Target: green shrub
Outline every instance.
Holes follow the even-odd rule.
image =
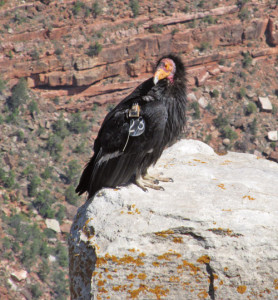
[[[88,128],[88,126],[86,120],[82,119],[81,115],[80,113],[76,113],[71,116],[71,120],[69,124],[68,125],[69,130],[74,133],[79,134],[79,133],[83,133],[87,132]]]
[[[55,250],[55,255],[58,259],[58,262],[61,267],[67,267],[68,265],[68,252],[66,247],[65,247],[60,243],[59,242]]]
[[[102,12],[102,8],[99,3],[100,2],[95,1],[92,5],[92,10],[94,18],[95,18],[101,14]]]
[[[49,154],[55,158],[55,159],[59,159],[60,155],[60,153],[63,149],[61,136],[60,138],[58,135],[52,134],[49,138],[47,142],[46,149],[51,153]]]
[[[97,42],[94,43],[96,44],[91,44],[88,49],[86,54],[91,57],[98,56],[102,49],[102,45]]]
[[[78,160],[73,160],[71,161],[70,161],[66,169],[64,169],[65,173],[65,175],[64,175],[66,179],[68,184],[72,183],[76,184],[76,181],[79,175],[80,171],[80,167],[77,161]]]
[[[45,172],[41,173],[41,177],[44,179],[48,179],[52,177],[53,167],[47,166],[44,170],[44,171]]]
[[[139,12],[139,4],[137,0],[130,0],[130,7],[132,11],[134,19],[135,18],[138,16]]]
[[[58,299],[63,300],[61,299],[66,299],[66,296],[69,294],[68,281],[65,277],[65,275],[62,270],[58,270],[54,273],[53,278],[53,285],[52,287],[55,293],[55,297],[54,298],[58,300]]]
[[[258,130],[257,124],[257,120],[255,117],[253,120],[249,125],[249,127],[251,134],[255,136]]]
[[[244,68],[248,68],[252,63],[252,57],[249,52],[244,52],[243,54],[242,52],[243,58],[242,64]]]
[[[41,181],[39,177],[35,175],[31,180],[29,185],[28,186],[28,195],[29,197],[33,197],[37,195],[37,189],[41,183]]]
[[[222,134],[224,138],[227,138],[231,140],[232,141],[236,139],[237,139],[238,136],[236,132],[232,130],[233,129],[229,126],[227,126],[222,129]]]
[[[32,299],[40,299],[40,298],[42,295],[43,294],[40,288],[40,286],[37,282],[36,284],[34,284],[30,286],[30,290],[32,295]]]
[[[229,122],[228,121],[227,117],[222,115],[222,113],[220,113],[217,118],[216,117],[213,121],[214,125],[218,128],[222,128],[228,125]]]
[[[81,1],[76,1],[72,9],[72,11],[74,15],[78,15],[80,13],[81,9],[85,7],[85,4]]]
[[[242,86],[237,94],[237,98],[239,99],[243,99],[246,95],[246,89],[243,87]]]
[[[6,83],[0,76],[0,96],[2,94],[6,87]]]
[[[45,218],[54,218],[55,213],[54,210],[51,209],[51,205],[53,204],[54,200],[51,195],[49,190],[46,190],[39,192],[33,202],[34,207],[35,207],[40,215]]]
[[[5,187],[8,188],[13,188],[15,185],[15,177],[16,179],[15,172],[12,170],[10,170],[7,176],[5,176],[3,180],[4,184]]]
[[[216,89],[214,89],[211,93],[211,97],[216,98],[219,96],[219,91]]]
[[[66,215],[66,209],[63,205],[59,205],[59,207],[58,211],[55,215],[55,217],[58,221],[59,219],[60,224],[62,222]]]
[[[67,126],[67,123],[63,117],[62,113],[61,115],[60,113],[59,119],[53,123],[52,127],[54,132],[58,136],[62,139],[63,139],[70,134],[69,133]]]
[[[241,21],[248,20],[250,16],[250,12],[249,12],[248,8],[245,7],[241,9],[238,15],[238,16]]]
[[[152,26],[151,24],[149,31],[152,33],[162,33],[163,27],[163,25],[159,24],[153,24]]]
[[[78,201],[78,197],[76,193],[75,192],[75,188],[71,185],[66,189],[65,194],[65,199],[68,203],[72,205],[76,205]]]
[[[256,112],[257,110],[257,106],[252,102],[251,102],[247,105],[246,109],[246,113],[247,115],[251,115],[251,114]]]
[[[11,97],[8,98],[7,103],[10,109],[14,112],[19,108],[19,106],[25,103],[29,97],[28,92],[27,83],[25,79],[23,78],[21,78],[17,84],[11,89],[12,93]]]
[[[210,47],[210,44],[207,42],[202,42],[198,48],[200,52],[201,51],[202,52],[206,50]]]
[[[198,119],[200,118],[200,114],[199,103],[196,101],[195,101],[190,104],[190,108],[194,110],[193,115],[192,115],[194,119]]]
[[[48,259],[44,258],[43,257],[42,262],[40,265],[37,273],[39,277],[42,281],[45,281],[46,280],[48,275],[50,271],[50,268],[48,263]]]

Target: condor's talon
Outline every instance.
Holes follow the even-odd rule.
[[[152,176],[148,174],[145,175],[141,177],[143,178],[143,179],[148,181],[152,181],[155,184],[159,184],[160,180],[162,182],[174,182],[172,178],[168,177],[164,177],[159,175],[153,176]]]
[[[152,179],[148,179],[141,177],[138,179],[136,179],[135,184],[145,192],[149,191],[148,190],[147,188],[152,188],[152,189],[164,191],[164,188],[158,185],[158,181],[156,184]]]

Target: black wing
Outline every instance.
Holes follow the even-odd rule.
[[[114,187],[128,183],[134,175],[140,175],[144,159],[149,155],[153,155],[154,152],[160,151],[163,136],[167,117],[167,111],[163,103],[157,100],[150,102],[144,102],[141,97],[137,98],[129,97],[129,99],[125,99],[106,116],[94,145],[94,155],[84,170],[76,190],[80,195],[86,191],[89,193],[89,198],[94,195],[97,191],[103,187]],[[145,122],[145,131],[139,136],[130,136],[129,131],[131,119],[127,116],[127,111],[135,101],[140,103],[140,115]]]

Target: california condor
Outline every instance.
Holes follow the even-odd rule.
[[[128,96],[123,100],[111,111],[107,115],[104,120],[94,144],[94,154],[85,168],[75,192],[80,195],[88,191],[88,199],[95,195],[95,193],[104,187],[115,187],[123,185],[133,181],[135,183],[145,191],[148,187],[158,189],[164,189],[158,185],[158,181],[170,181],[170,178],[152,177],[147,173],[149,166],[155,164],[161,155],[165,147],[173,143],[179,136],[185,124],[186,94],[186,89],[185,68],[180,58],[173,55],[168,55],[161,58],[156,65],[154,76],[141,84]]]

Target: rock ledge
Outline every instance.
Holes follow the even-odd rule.
[[[278,297],[278,164],[248,154],[230,153],[224,156],[219,156],[207,145],[198,141],[183,140],[166,150],[154,169],[149,172],[153,174],[160,172],[174,179],[174,183],[163,183],[164,191],[152,191],[145,193],[133,185],[116,190],[104,189],[93,200],[80,207],[72,226],[69,241],[71,292],[72,299],[246,299],[274,299]]]

